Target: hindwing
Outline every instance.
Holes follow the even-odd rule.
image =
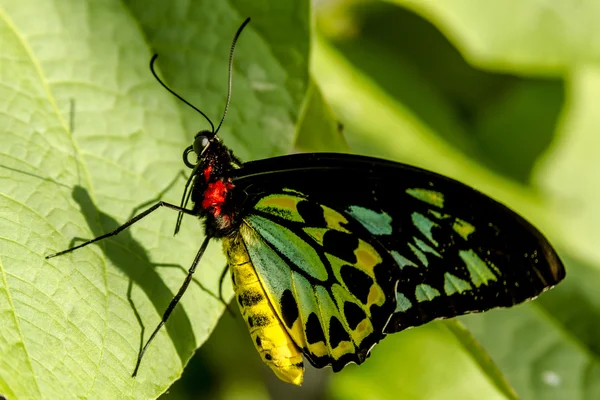
[[[257,200],[250,213],[244,216],[240,232],[250,257],[270,301],[292,338],[310,362],[318,368],[331,364],[335,372],[350,362],[363,363],[370,349],[383,337],[383,331],[395,309],[396,264],[390,254],[360,226],[353,226],[348,214],[309,200],[299,193],[283,192],[267,194]]]

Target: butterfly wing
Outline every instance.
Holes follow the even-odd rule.
[[[335,317],[348,334],[351,320],[368,320],[375,330],[386,320],[384,333],[396,332],[439,318],[446,318],[496,307],[508,307],[533,298],[562,280],[565,275],[564,267],[554,250],[537,229],[511,210],[468,186],[431,172],[402,164],[366,157],[336,154],[317,153],[285,156],[246,163],[234,176],[234,184],[244,192],[242,218],[257,236],[246,241],[256,243],[256,249],[249,251],[278,313],[283,320],[294,319],[292,327],[287,325],[292,337],[314,365],[320,367],[330,363],[338,370],[349,361],[362,362],[370,349],[383,335],[379,331],[363,343],[358,340],[335,352],[335,344],[339,345]],[[366,265],[357,265],[353,257],[364,242],[371,255],[376,255],[381,267],[367,282],[385,293],[384,310],[376,318],[364,311],[369,308],[351,288],[365,281]],[[327,352],[307,344],[313,330],[311,314],[315,314],[324,333],[323,344]],[[305,228],[320,229],[328,233],[321,242]],[[344,281],[341,270],[351,271],[355,278]],[[364,315],[351,306],[343,307],[346,298],[365,313]],[[296,276],[307,278],[298,285]]]

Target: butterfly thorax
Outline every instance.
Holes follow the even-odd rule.
[[[241,163],[226,146],[225,146],[216,138],[201,156],[198,161],[200,165],[195,174],[191,198],[194,204],[194,210],[201,217],[207,218],[205,227],[207,235],[214,237],[223,237],[231,235],[239,227],[240,221],[238,217],[239,209],[239,202],[236,196],[237,192],[231,178],[231,171],[240,167]]]

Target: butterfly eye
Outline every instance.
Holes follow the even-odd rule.
[[[193,145],[193,149],[195,153],[199,156],[200,156],[209,144],[209,140],[207,136],[203,135],[197,135],[194,141]]]

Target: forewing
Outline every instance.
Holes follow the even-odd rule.
[[[495,307],[508,307],[533,298],[562,280],[565,275],[564,267],[552,247],[536,228],[506,207],[464,184],[424,170],[396,163],[365,157],[324,153],[292,155],[247,163],[234,178],[235,184],[246,192],[244,211],[249,209],[268,193],[296,192],[311,203],[326,205],[348,219],[339,226],[359,236],[377,250],[382,259],[393,258],[395,266],[393,273],[398,281],[395,312],[384,331],[391,333],[435,319],[488,310]]]

